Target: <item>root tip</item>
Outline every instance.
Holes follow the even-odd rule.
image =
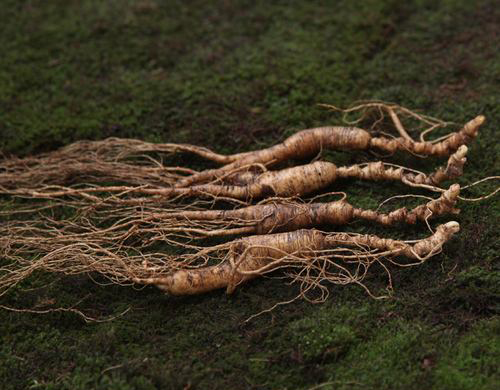
[[[446,223],[442,226],[447,230],[449,230],[453,233],[457,233],[460,229],[460,226],[458,222],[455,221],[451,221]]]

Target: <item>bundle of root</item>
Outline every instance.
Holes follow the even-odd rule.
[[[115,182],[136,185],[150,184],[155,185],[172,185],[181,178],[197,172],[189,168],[164,166],[159,156],[152,156],[147,153],[151,150],[160,153],[169,151],[173,153],[183,146],[176,144],[174,149],[161,144],[156,146],[138,140],[109,138],[103,141],[79,141],[56,151],[32,157],[19,158],[11,157],[0,160],[0,185],[7,188],[32,187],[54,184],[69,184],[81,182]],[[197,148],[193,146],[196,151],[204,148]],[[182,150],[192,150],[188,147]]]
[[[368,150],[373,148],[384,151],[393,152],[400,150],[427,156],[447,156],[476,137],[480,126],[484,123],[485,117],[479,116],[464,125],[462,129],[452,134],[446,139],[436,143],[428,142],[416,142],[410,139],[401,137],[392,139],[384,137],[372,137],[369,132],[358,128],[346,127],[322,127],[300,131],[288,138],[282,143],[266,149],[227,156],[213,155],[211,160],[226,164],[221,168],[209,170],[194,174],[182,180],[176,184],[179,188],[213,180],[242,167],[260,164],[268,167],[290,159],[301,159],[315,156],[323,150]]]
[[[356,127],[328,126],[299,131],[281,143],[266,149],[229,155],[218,154],[206,148],[187,144],[156,144],[130,139],[111,138],[101,141],[81,141],[65,147],[59,150],[36,157],[20,158],[10,158],[0,161],[0,186],[7,189],[24,188],[33,188],[45,185],[66,185],[78,182],[114,182],[122,184],[184,187],[210,182],[246,167],[254,167],[267,168],[288,160],[310,158],[316,156],[323,150],[376,150],[388,152],[404,151],[423,156],[447,156],[475,138],[485,118],[478,116],[465,124],[461,129],[435,141],[425,141],[423,135],[437,127],[446,127],[447,123],[423,115],[419,115],[401,107],[371,103],[352,108],[356,110],[365,110],[369,108],[385,109],[394,121],[396,128],[401,136],[396,138],[388,136],[375,137],[370,132]],[[224,166],[220,168],[197,172],[189,168],[164,165],[162,156],[170,156],[180,152],[194,154]],[[414,141],[408,134],[399,120],[398,114],[410,115],[427,125],[431,124],[430,128],[422,132],[420,141]]]
[[[168,210],[160,211],[144,209],[109,210],[103,215],[86,215],[80,218],[58,219],[46,214],[40,213],[36,220],[14,220],[0,224],[0,255],[6,257],[23,254],[29,256],[41,252],[50,252],[55,246],[70,245],[77,243],[98,244],[105,248],[134,244],[136,249],[144,249],[156,243],[167,243],[174,246],[198,246],[192,240],[208,237],[220,237],[249,234],[263,234],[292,231],[305,228],[326,227],[345,225],[355,220],[364,220],[387,226],[399,223],[413,224],[446,214],[456,214],[460,211],[455,208],[460,191],[460,185],[454,184],[440,196],[410,210],[404,207],[388,213],[382,213],[353,206],[347,202],[345,194],[341,200],[322,203],[312,201],[307,203],[294,199],[271,199],[252,206],[225,210]]]
[[[358,178],[364,180],[378,180],[399,181],[412,187],[434,187],[444,181],[452,179],[462,174],[463,166],[466,161],[467,147],[463,145],[449,158],[447,166],[439,169],[429,175],[407,168],[379,162],[360,164],[343,167],[338,167],[332,163],[324,161],[317,161],[309,164],[288,168],[278,171],[270,171],[262,173],[256,173],[249,171],[243,173],[237,172],[210,184],[193,185],[185,188],[173,187],[168,188],[147,186],[90,186],[83,188],[73,188],[53,186],[46,186],[35,190],[23,188],[10,190],[0,187],[0,193],[27,197],[38,198],[81,197],[91,202],[100,204],[107,203],[142,204],[148,201],[166,201],[170,199],[177,200],[183,197],[211,197],[217,199],[234,199],[249,203],[253,200],[269,197],[279,197],[304,196],[322,190],[340,178]],[[98,193],[126,195],[127,199],[106,195],[99,197]],[[141,195],[135,198],[129,198],[132,196]]]
[[[465,145],[476,137],[485,117],[479,115],[457,131],[431,141],[424,139],[430,132],[450,124],[394,105],[371,102],[340,111],[360,116],[351,121],[351,127],[322,127],[300,131],[278,144],[266,149],[223,156],[206,148],[185,144],[154,144],[141,141],[112,138],[101,141],[82,141],[37,157],[0,159],[0,197],[13,203],[0,212],[0,296],[38,271],[71,275],[97,272],[113,283],[124,285],[154,285],[173,295],[192,295],[223,288],[230,294],[243,282],[279,269],[300,285],[303,297],[310,290],[320,290],[320,301],[328,295],[328,284],[362,283],[372,265],[378,265],[390,276],[390,266],[409,266],[419,264],[441,251],[443,245],[460,229],[457,222],[442,223],[433,232],[428,219],[448,214],[457,214],[456,203],[459,198],[460,186],[454,183],[446,190],[441,187],[442,183],[462,175],[468,149]],[[385,180],[439,192],[439,198],[427,198],[427,202],[411,209],[402,208],[386,213],[357,207],[348,203],[344,191],[342,199],[323,203],[305,197],[324,190],[338,179]],[[318,153],[327,150],[403,151],[419,156],[447,156],[447,165],[428,174],[409,168],[381,161],[343,166],[317,159]],[[433,235],[420,240],[404,241],[352,233],[337,233],[315,230],[348,224],[357,219],[384,225],[426,223]],[[171,162],[177,153],[193,154],[222,166],[198,172],[188,167],[165,163],[165,156]],[[402,123],[408,118],[427,127],[419,133],[419,141],[413,138],[414,131]],[[314,162],[278,170],[276,166],[290,160],[315,158]],[[397,132],[397,137],[389,135],[383,130],[388,121]],[[367,118],[375,115],[376,121],[364,131]]]

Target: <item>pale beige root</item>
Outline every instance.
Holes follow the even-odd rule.
[[[181,152],[186,153],[191,153],[212,161],[223,164],[230,163],[232,160],[231,156],[224,155],[214,152],[207,148],[189,144],[161,143],[152,143],[134,139],[109,138],[103,141],[93,141],[103,155],[103,146],[107,149],[113,149],[114,153],[105,153],[109,156],[115,156],[115,158],[123,158],[139,154],[151,152],[169,154],[173,154]]]
[[[135,278],[146,278],[152,275],[164,276],[176,271],[204,267],[211,263],[216,263],[224,260],[224,256],[228,253],[229,244],[206,248],[194,248],[194,253],[189,253],[175,255],[155,252],[142,253],[138,248],[124,245],[104,245],[100,242],[71,240],[47,243],[41,238],[26,242],[21,247],[12,242],[12,248],[1,248],[2,266],[0,270],[0,297],[5,294],[12,288],[29,277],[34,273],[40,271],[62,275],[73,275],[97,273],[107,279],[107,283],[123,285],[132,285]]]
[[[453,179],[462,173],[467,147],[462,145],[449,159],[446,168],[440,168],[433,173],[429,175],[402,167],[380,162],[362,164],[345,167],[338,167],[333,163],[322,161],[318,161],[305,165],[292,167],[278,171],[269,171],[251,176],[245,176],[247,183],[240,185],[220,184],[214,183],[181,188],[174,187],[166,188],[147,186],[138,187],[116,186],[90,187],[81,189],[61,187],[54,190],[50,187],[37,190],[24,189],[10,190],[0,187],[0,193],[37,198],[55,198],[67,196],[82,197],[91,202],[102,203],[104,199],[92,193],[122,193],[128,196],[137,194],[152,196],[159,196],[165,199],[183,197],[210,197],[224,199],[234,199],[247,202],[272,196],[284,197],[303,196],[322,190],[339,178],[356,178],[366,180],[383,180],[400,181],[408,185],[418,187],[431,187],[440,191],[436,186],[445,180]]]
[[[141,284],[151,284],[173,295],[189,295],[198,294],[225,287],[228,293],[232,293],[238,285],[248,280],[265,274],[280,268],[298,268],[297,280],[318,286],[321,282],[344,283],[361,283],[370,265],[387,257],[404,256],[418,261],[409,265],[417,264],[440,252],[443,246],[460,228],[456,221],[437,226],[436,232],[429,237],[412,243],[373,236],[344,233],[324,233],[313,229],[282,233],[245,237],[231,243],[229,257],[218,265],[192,270],[181,270],[164,277],[134,278],[135,282]],[[348,264],[356,264],[357,271],[350,271]]]
[[[76,181],[99,182],[107,182],[112,181],[124,184],[145,185],[174,185],[182,187],[209,182],[245,166],[268,166],[291,159],[299,159],[316,156],[325,149],[363,150],[374,149],[393,152],[399,149],[422,155],[445,156],[476,137],[479,127],[485,120],[483,116],[479,116],[466,124],[460,131],[451,134],[445,140],[438,142],[414,142],[399,125],[401,138],[374,137],[367,131],[354,127],[329,126],[303,130],[287,138],[284,142],[266,149],[230,155],[218,154],[206,148],[192,145],[171,143],[157,144],[131,139],[110,138],[100,141],[80,141],[56,151],[33,157],[0,159],[0,186],[7,188],[34,188],[46,185],[67,185]],[[173,155],[179,152],[192,153],[225,166],[218,169],[200,172],[184,167],[169,167],[162,163],[162,155]],[[157,154],[156,158],[150,155]]]
[[[408,151],[416,154],[430,156],[447,156],[463,145],[472,141],[477,135],[479,128],[485,121],[485,116],[478,116],[464,125],[461,130],[451,134],[448,138],[438,143],[426,142],[416,142],[406,137],[392,139],[384,137],[373,137],[365,130],[353,127],[325,127],[303,130],[289,137],[282,143],[269,148],[256,151],[230,155],[231,163],[217,169],[211,169],[196,173],[179,181],[175,185],[179,187],[187,187],[192,185],[211,181],[224,176],[240,167],[258,164],[268,166],[291,159],[298,159],[315,156],[323,150],[343,149],[348,150],[367,150],[372,148],[390,152],[400,151]]]
[[[408,242],[382,238],[375,236],[344,233],[325,233],[313,229],[245,237],[223,244],[207,248],[194,248],[186,254],[142,253],[136,248],[118,245],[107,248],[95,242],[52,243],[49,248],[39,239],[39,244],[46,250],[45,254],[36,255],[37,243],[33,242],[33,257],[19,251],[5,255],[0,270],[0,296],[37,271],[69,275],[99,273],[111,283],[123,285],[134,283],[153,284],[172,294],[179,295],[197,294],[225,287],[230,294],[240,283],[280,268],[286,268],[286,272],[306,289],[315,288],[323,289],[326,282],[340,284],[356,283],[361,284],[372,264],[379,263],[387,270],[383,259],[400,266],[408,266],[420,263],[441,250],[442,246],[458,229],[458,223],[450,222],[438,227],[433,235],[423,240]],[[395,263],[393,256],[404,256],[417,261],[412,263]]]
[[[321,232],[314,230],[299,230],[291,232],[245,237],[232,242],[229,247],[229,255],[225,262],[212,266],[191,270],[181,270],[164,277],[140,278],[135,278],[134,282],[142,284],[153,284],[173,295],[194,295],[225,287],[228,288],[228,292],[232,291],[236,285],[243,281],[258,276],[253,274],[245,275],[241,272],[261,270],[275,268],[280,264],[273,264],[274,260],[280,263],[287,255],[306,256],[312,255],[315,250],[321,250],[325,238]]]
[[[468,149],[465,145],[461,145],[458,150],[449,157],[446,167],[440,167],[434,172],[428,175],[399,166],[381,162],[375,162],[345,167],[341,167],[337,169],[337,177],[342,178],[351,177],[366,180],[390,180],[401,181],[406,184],[416,187],[421,186],[428,186],[433,187],[438,186],[444,181],[454,179],[462,175]]]
[[[10,189],[0,186],[0,193],[37,198],[56,198],[66,196],[72,196],[83,197],[92,202],[103,200],[93,193],[121,193],[129,195],[138,194],[152,196],[156,195],[166,198],[173,198],[181,196],[201,196],[224,197],[245,200],[258,199],[269,196],[278,195],[286,197],[304,193],[309,193],[325,187],[336,179],[336,165],[319,161],[312,164],[289,168],[279,171],[267,172],[254,176],[254,181],[242,186],[221,184],[211,184],[197,185],[185,188],[168,188],[148,186],[135,187],[123,186],[94,186],[80,189],[56,186],[48,186],[37,189]]]
[[[369,220],[384,225],[392,225],[396,223],[401,223],[414,224],[418,221],[426,221],[430,218],[448,214],[458,214],[459,210],[455,208],[456,203],[458,199],[460,191],[460,185],[454,184],[444,191],[438,199],[434,199],[423,205],[418,206],[411,210],[404,208],[397,209],[387,214],[377,212],[373,210],[366,210],[358,208],[353,208],[352,214],[352,218],[357,218]]]
[[[199,293],[212,290],[220,280],[226,280],[227,287],[227,279],[233,277],[234,266],[227,267],[223,263],[232,264],[230,258],[237,253],[243,253],[248,245],[252,243],[275,246],[261,250],[265,255],[279,258],[282,252],[279,247],[294,248],[299,253],[306,253],[300,245],[309,245],[306,236],[295,242],[280,242],[285,237],[276,239],[271,236],[255,236],[208,248],[200,248],[193,252],[175,256],[158,253],[142,254],[134,248],[123,246],[106,248],[96,243],[55,244],[43,255],[30,259],[22,253],[16,253],[6,256],[4,263],[0,269],[0,296],[35,272],[42,271],[70,275],[98,272],[114,284],[127,285],[140,280],[145,284],[158,278],[171,284],[171,293],[187,294],[191,292],[185,290],[189,285],[196,286],[196,291],[191,293]],[[253,246],[250,251],[254,255],[262,252]],[[219,263],[219,266],[207,266],[208,262]],[[290,233],[290,239],[298,237],[296,233]],[[246,264],[252,264],[251,258]],[[314,233],[318,238],[320,233]]]
[[[459,222],[452,221],[438,226],[434,234],[426,238],[413,243],[407,243],[402,241],[379,237],[374,235],[354,235],[346,233],[340,233],[327,236],[326,241],[328,246],[345,245],[363,247],[381,250],[384,256],[403,256],[420,261],[423,261],[436,254],[441,252],[443,244],[459,231]]]
[[[161,155],[171,155],[181,152],[194,154],[221,164],[226,164],[232,161],[231,156],[220,155],[206,148],[193,145],[168,143],[156,144],[134,139],[107,138],[99,141],[79,141],[52,152],[21,158],[13,156],[8,157],[0,155],[0,186],[8,188],[17,188],[21,187],[34,188],[45,185],[67,185],[78,180],[83,181],[101,182],[112,181],[137,185],[151,184],[156,185],[171,185],[187,175],[197,173],[192,169],[178,166],[174,167],[166,166],[162,161]],[[154,157],[150,154],[160,155]]]
[[[117,211],[114,219],[100,220],[95,225],[86,218],[82,221],[66,220],[58,220],[40,215],[34,220],[6,221],[0,225],[0,258],[13,259],[14,269],[20,272],[9,274],[8,279],[15,275],[22,280],[34,270],[43,267],[49,269],[48,263],[57,261],[58,266],[64,271],[68,259],[91,257],[81,252],[94,250],[97,259],[102,257],[102,253],[113,253],[118,248],[127,248],[127,243],[134,242],[134,251],[149,250],[150,246],[160,241],[163,245],[184,247],[201,252],[202,248],[191,240],[195,238],[249,234],[263,234],[295,230],[305,228],[346,224],[356,218],[369,220],[385,225],[391,225],[397,223],[407,223],[411,224],[445,214],[459,212],[454,208],[460,189],[459,184],[454,184],[437,199],[432,200],[411,210],[400,208],[388,214],[352,207],[345,199],[326,203],[301,203],[283,200],[231,210],[194,210],[158,212],[142,211],[138,213],[131,210]],[[41,254],[53,254],[43,257],[41,262],[23,262],[23,259],[39,256]],[[98,260],[94,266],[102,265],[102,260]],[[2,284],[2,276],[0,276],[0,289]],[[65,248],[63,252],[55,248]],[[225,268],[221,268],[218,272],[223,272]],[[61,255],[67,260],[60,260]],[[186,270],[187,275],[192,271]]]
[[[460,185],[453,184],[436,199],[431,200],[410,210],[404,207],[393,211],[388,214],[354,207],[344,199],[325,203],[306,203],[275,201],[265,204],[254,205],[232,210],[206,210],[158,213],[142,217],[141,222],[156,224],[165,235],[169,231],[186,234],[190,237],[201,236],[221,236],[247,233],[254,234],[267,234],[323,226],[345,225],[356,218],[369,220],[384,225],[393,225],[397,223],[414,224],[418,221],[426,221],[431,218],[448,214],[456,214],[460,213],[455,207],[460,191]]]
[[[400,150],[407,150],[419,155],[436,156],[445,156],[456,150],[460,146],[471,142],[477,136],[480,126],[485,122],[485,116],[479,115],[464,125],[462,129],[449,135],[447,138],[442,141],[434,143],[432,142],[415,142],[406,138],[402,137],[390,140],[384,137],[376,137],[371,139],[371,146],[384,151],[393,152]]]
[[[230,210],[188,210],[180,211],[116,210],[111,218],[85,216],[82,220],[72,218],[59,220],[40,214],[36,220],[18,220],[6,221],[0,225],[0,257],[22,256],[29,257],[41,253],[49,253],[56,247],[79,244],[111,249],[133,243],[136,250],[145,250],[156,243],[164,245],[186,247],[193,249],[202,249],[194,239],[251,234],[264,234],[298,230],[298,229],[325,226],[344,225],[356,219],[363,219],[385,225],[400,223],[414,224],[418,221],[425,221],[441,215],[459,213],[454,207],[460,192],[460,185],[454,184],[437,199],[433,199],[411,210],[400,208],[387,214],[354,207],[344,199],[325,203],[304,203],[290,200],[278,199],[261,204]]]

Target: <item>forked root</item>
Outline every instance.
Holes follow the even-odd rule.
[[[376,236],[342,233],[325,233],[315,230],[300,230],[292,232],[245,237],[231,243],[226,260],[218,265],[191,270],[180,270],[164,277],[132,278],[134,282],[141,284],[151,284],[173,295],[187,295],[198,294],[225,287],[228,293],[232,293],[239,284],[280,268],[293,268],[297,274],[297,280],[318,285],[322,282],[342,283],[361,283],[369,268],[373,263],[382,261],[384,257],[404,256],[417,261],[406,265],[418,264],[441,251],[442,247],[459,229],[459,224],[453,221],[438,226],[434,234],[414,243],[382,238]]]
[[[410,134],[416,132],[420,133],[420,141],[425,143],[425,136],[437,128],[443,128],[453,124],[430,116],[418,113],[407,108],[394,103],[372,100],[360,101],[345,109],[328,104],[320,104],[318,105],[334,111],[344,113],[343,122],[350,125],[360,126],[365,122],[371,122],[370,131],[385,132],[386,121],[383,120],[388,116],[393,125],[402,138],[413,140]],[[408,122],[412,122],[417,125],[416,129],[412,128],[408,129]],[[407,123],[406,127],[403,123]]]

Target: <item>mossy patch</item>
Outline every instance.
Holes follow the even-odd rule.
[[[498,359],[500,355],[500,322],[498,317],[482,321],[474,325],[469,334],[463,335],[454,345],[449,345],[447,350],[440,358],[436,366],[434,373],[436,388],[447,389],[473,389],[478,388],[489,389],[493,389],[497,387],[500,380],[500,375],[498,371]]]

